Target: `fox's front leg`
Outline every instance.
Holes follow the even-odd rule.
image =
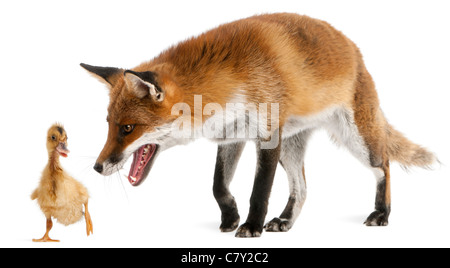
[[[240,226],[236,233],[236,237],[259,237],[263,231],[264,221],[267,212],[268,202],[277,165],[280,157],[280,149],[281,139],[277,147],[273,149],[261,149],[261,144],[257,142],[257,156],[258,154],[257,169],[252,194],[250,200],[250,208],[247,220],[245,223]]]
[[[214,196],[221,210],[222,215],[220,229],[223,232],[230,232],[235,230],[238,226],[240,218],[238,212],[236,203],[234,198],[229,191],[229,186],[232,179],[241,154],[245,145],[244,141],[239,143],[225,144],[218,146],[218,150],[215,169],[213,190]]]

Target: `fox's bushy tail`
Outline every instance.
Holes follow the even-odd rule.
[[[430,168],[435,163],[440,163],[434,153],[430,152],[426,149],[421,146],[414,143],[409,140],[401,133],[388,124],[386,124],[387,138],[387,153],[390,160],[396,161],[400,163],[404,169],[408,169],[409,167],[416,166],[424,168]]]

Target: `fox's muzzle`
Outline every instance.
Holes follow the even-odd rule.
[[[96,162],[93,168],[94,168],[94,170],[101,174],[103,171],[103,164],[101,164],[97,162]]]

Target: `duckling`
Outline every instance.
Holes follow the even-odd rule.
[[[83,215],[82,207],[84,204],[84,215],[86,223],[86,228],[87,236],[93,233],[93,224],[88,209],[88,201],[89,197],[87,189],[63,170],[60,164],[59,157],[67,157],[69,152],[67,148],[67,135],[64,127],[60,124],[56,123],[49,128],[47,136],[48,163],[43,172],[39,185],[36,190],[32,193],[31,198],[33,200],[37,199],[39,205],[46,218],[46,231],[44,235],[41,239],[33,239],[33,242],[59,242],[59,240],[54,240],[49,237],[49,233],[53,226],[52,217],[56,219],[60,223],[67,226],[80,220]]]

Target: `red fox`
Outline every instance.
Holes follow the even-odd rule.
[[[372,170],[377,181],[375,209],[364,222],[368,226],[384,226],[388,224],[391,201],[389,164],[393,160],[405,166],[427,167],[437,161],[435,155],[408,140],[388,123],[380,107],[374,83],[363,62],[362,56],[357,46],[345,36],[326,22],[295,14],[284,13],[259,15],[225,24],[169,48],[153,59],[129,70],[109,67],[98,67],[85,64],[80,65],[110,87],[110,99],[107,120],[109,127],[107,141],[93,168],[102,175],[109,175],[120,169],[132,154],[133,160],[128,179],[136,187],[146,178],[158,154],[174,145],[186,143],[199,137],[207,137],[219,143],[214,177],[213,192],[222,213],[220,230],[224,232],[236,231],[236,237],[259,237],[263,231],[287,231],[292,227],[304,204],[307,192],[304,168],[304,157],[308,140],[314,130],[324,127],[333,139],[344,146],[367,167]],[[257,167],[247,221],[238,227],[240,219],[235,200],[228,189],[245,143],[253,139],[257,149]],[[289,182],[290,193],[287,204],[281,215],[264,225],[273,180],[278,161],[286,171]]]

